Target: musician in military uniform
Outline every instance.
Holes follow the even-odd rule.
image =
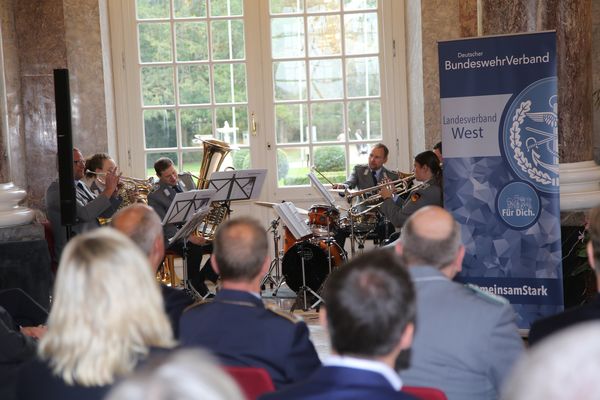
[[[266,308],[260,297],[260,283],[263,276],[268,272],[269,265],[267,233],[256,220],[249,218],[238,218],[227,221],[218,228],[214,241],[214,249],[212,257],[212,266],[220,273],[222,280],[222,288],[211,302],[202,302],[186,310],[180,319],[180,340],[183,346],[199,346],[215,353],[225,365],[260,367],[266,369],[277,388],[305,379],[321,365],[314,347],[309,338],[309,332],[305,323],[296,320],[287,314]]]
[[[413,190],[404,198],[400,197],[395,197],[393,189],[389,187],[383,187],[380,192],[381,195],[384,200],[380,208],[381,211],[395,227],[400,228],[410,216],[418,209],[428,205],[433,205],[442,206],[443,197],[442,188],[442,173],[439,160],[433,151],[426,151],[416,155],[414,163],[415,179],[422,184],[419,186],[415,185]]]
[[[180,179],[177,171],[172,160],[166,157],[161,157],[154,164],[154,168],[159,180],[159,185],[153,192],[148,195],[148,205],[154,209],[162,220],[165,216],[174,198],[177,193],[194,189],[186,187]],[[200,269],[203,254],[211,253],[213,247],[202,237],[193,234],[188,237],[188,256],[187,261],[188,269],[188,277],[193,287],[203,296],[209,295],[209,291],[204,281],[208,279],[215,283],[218,278],[208,262]],[[182,254],[183,248],[181,241],[169,244],[167,240],[174,236],[179,228],[174,224],[165,224],[163,228],[166,248]]]
[[[378,143],[372,146],[369,156],[368,164],[360,164],[355,166],[351,174],[344,183],[334,185],[333,188],[341,189],[345,188],[352,189],[356,188],[361,190],[375,186],[380,183],[385,178],[392,180],[398,179],[398,174],[385,168],[384,164],[388,161],[389,149],[382,143]]]

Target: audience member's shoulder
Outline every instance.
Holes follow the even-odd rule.
[[[510,304],[506,298],[494,294],[482,289],[476,285],[471,284],[467,284],[463,286],[469,294],[481,304],[487,304],[491,306],[500,307],[504,307]]]
[[[267,311],[269,316],[276,320],[283,322],[281,323],[296,324],[302,322],[301,318],[292,314],[288,312],[283,311],[275,306],[267,305],[264,307]]]
[[[201,299],[196,301],[184,309],[184,314],[190,312],[197,312],[202,310],[212,303],[212,300],[205,300]]]

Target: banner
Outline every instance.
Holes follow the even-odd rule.
[[[562,311],[563,305],[560,223],[557,110],[556,42],[555,32],[489,37],[439,42],[439,59],[442,137],[443,145],[444,205],[461,225],[466,251],[462,272],[457,279],[462,282],[474,284],[484,290],[508,298],[518,314],[518,328],[527,328],[538,318]]]

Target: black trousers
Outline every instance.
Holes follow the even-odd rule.
[[[198,245],[189,242],[186,244],[187,250],[187,262],[188,278],[192,286],[203,296],[208,293],[208,288],[204,281],[209,280],[213,282],[217,282],[218,276],[211,266],[210,258],[201,268],[201,263],[203,255],[212,253],[212,244]],[[167,249],[174,251],[183,256],[183,242],[177,242],[170,245]]]
[[[21,326],[35,326],[45,324],[48,316],[48,311],[38,303],[30,296],[20,288],[4,289],[0,291],[0,306],[4,308],[10,315],[15,322],[17,324]]]

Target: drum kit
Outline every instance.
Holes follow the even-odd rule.
[[[380,219],[377,211],[368,212],[355,217],[349,212],[342,214],[338,208],[326,205],[316,204],[308,210],[297,208],[299,214],[307,216],[306,222],[312,234],[299,238],[294,237],[288,227],[283,225],[279,217],[271,221],[268,232],[272,234],[275,254],[268,271],[260,284],[264,288],[268,283],[273,290],[272,295],[276,296],[283,282],[300,297],[306,297],[307,291],[317,300],[309,308],[306,299],[303,304],[304,310],[315,307],[323,301],[319,294],[328,275],[336,268],[341,266],[347,259],[347,253],[336,239],[340,235],[345,238],[350,235],[352,246],[352,256],[354,252],[354,240],[358,241],[360,249],[369,234],[375,231]],[[271,207],[277,203],[263,202],[254,202],[259,206]],[[279,229],[281,224],[283,231],[283,249],[280,250],[281,235]]]

